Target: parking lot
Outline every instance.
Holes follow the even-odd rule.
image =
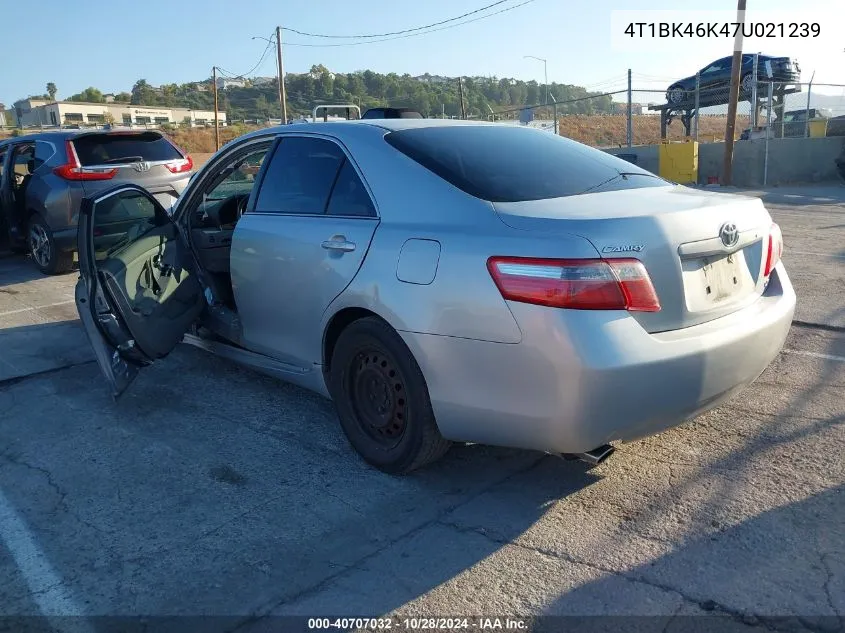
[[[729,404],[659,436],[618,446],[615,454],[597,468],[543,454],[473,445],[455,447],[443,461],[405,478],[392,478],[366,465],[347,444],[328,401],[185,345],[143,373],[120,401],[113,402],[92,356],[72,302],[76,273],[48,279],[21,257],[0,254],[0,613],[8,615],[235,616],[206,622],[206,630],[263,630],[274,616],[637,615],[659,617],[638,621],[657,630],[689,630],[689,615],[718,614],[740,628],[773,627],[772,616],[795,616],[795,630],[837,630],[845,611],[845,186],[820,186],[747,193],[762,196],[785,235],[784,263],[800,297],[793,327],[784,351],[756,383]]]

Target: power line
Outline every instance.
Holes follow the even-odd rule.
[[[333,47],[354,46],[377,43],[413,37],[448,29],[467,24],[490,17],[516,9],[536,1],[537,0],[524,0],[523,2],[512,6],[465,21],[424,31],[411,33],[380,39],[372,39],[365,41],[334,44],[284,43],[285,47],[295,46],[300,47]]]
[[[274,43],[275,43],[273,34],[271,35],[259,60],[251,69],[244,73],[237,75],[218,66],[218,70],[223,74],[228,75],[228,78],[232,79],[243,78],[249,75],[259,68],[264,61],[268,52]]]
[[[305,36],[322,38],[345,39],[379,38],[398,35],[427,29],[433,27],[456,21],[469,16],[502,4],[511,0],[499,0],[493,3],[458,16],[423,26],[391,32],[376,34],[342,35],[317,34],[305,32],[290,28],[283,28],[283,30]]]

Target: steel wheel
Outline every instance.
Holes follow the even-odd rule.
[[[34,223],[30,226],[29,235],[29,251],[33,259],[40,268],[47,268],[50,262],[52,253],[50,240],[45,228],[40,223]]]
[[[362,431],[378,444],[387,448],[397,445],[405,434],[408,411],[405,382],[399,371],[386,355],[375,349],[368,349],[358,353],[355,357],[348,376],[348,391],[355,416]]]
[[[388,473],[405,474],[434,461],[446,453],[451,443],[441,435],[434,415],[424,376],[412,354],[398,333],[377,316],[360,318],[346,326],[338,337],[332,352],[327,384],[337,410],[340,424],[351,445],[369,463]]]

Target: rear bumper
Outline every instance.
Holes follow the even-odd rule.
[[[519,344],[501,344],[403,332],[404,337],[423,370],[440,430],[449,439],[556,452],[583,452],[613,440],[630,440],[660,432],[716,406],[755,380],[777,355],[785,342],[795,308],[795,293],[782,265],[778,265],[765,294],[750,307],[717,320],[674,332],[650,335],[626,312],[595,312],[558,310],[522,304],[510,305],[525,335]]]

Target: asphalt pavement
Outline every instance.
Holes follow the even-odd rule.
[[[783,352],[754,384],[727,405],[656,437],[620,445],[610,459],[596,468],[543,454],[473,445],[455,447],[443,461],[405,478],[389,477],[364,464],[348,446],[329,401],[185,345],[146,370],[120,400],[113,402],[94,362],[71,301],[76,274],[44,278],[22,258],[0,255],[0,615],[51,616],[53,627],[103,630],[95,616],[156,616],[184,631],[187,616],[221,616],[203,621],[203,630],[283,631],[284,616],[626,616],[612,622],[616,630],[632,624],[652,630],[687,631],[694,622],[730,624],[746,631],[789,624],[795,630],[838,631],[845,605],[845,186],[748,191],[763,198],[785,235],[785,264],[800,296],[795,322]],[[547,630],[563,628],[564,620],[545,620]]]

